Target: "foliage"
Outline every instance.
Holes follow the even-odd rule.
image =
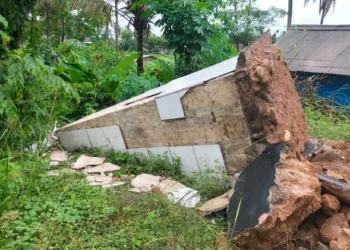
[[[197,64],[194,60],[194,56],[203,49],[207,41],[213,33],[213,27],[209,22],[210,11],[205,3],[201,4],[196,0],[185,1],[181,0],[182,1],[154,1],[152,7],[155,12],[162,15],[160,19],[155,23],[158,25],[163,27],[164,35],[168,41],[170,49],[174,49],[174,53],[176,66],[176,75],[185,75],[191,73],[196,70],[190,66]]]
[[[18,184],[16,195],[11,197],[11,201],[0,213],[0,245],[7,249],[60,249],[63,245],[68,249],[215,249],[214,243],[217,233],[225,228],[218,225],[213,224],[198,215],[196,211],[172,204],[165,196],[156,193],[142,194],[133,194],[125,188],[116,188],[112,190],[91,187],[84,182],[84,176],[79,174],[63,174],[58,177],[49,177],[44,173],[48,162],[37,157],[28,155],[22,160],[11,160],[14,164],[23,166],[20,171],[22,182]],[[147,162],[134,156],[123,154],[112,155],[107,159],[113,159],[120,164],[124,173],[131,174],[143,173],[142,167],[148,171],[155,171],[160,174],[172,174],[175,178],[177,174],[174,165],[162,157],[155,157]],[[34,169],[37,171],[30,173],[26,170]]]
[[[267,10],[262,10],[257,7],[256,0],[245,0],[243,1],[234,1],[233,9],[225,9],[220,12],[220,19],[222,20],[224,29],[226,34],[234,41],[236,48],[238,48],[240,44],[247,46],[265,31],[266,27],[273,25],[279,18],[283,18],[287,13],[285,10],[274,7],[271,7]]]
[[[136,40],[135,40],[133,32],[127,29],[125,29],[121,34],[121,39],[119,44],[119,48],[123,51],[136,51]]]
[[[334,11],[336,3],[336,0],[319,0],[319,14],[321,15],[321,19],[320,24],[322,25],[324,21],[325,16],[326,17],[330,10],[333,5],[333,11]],[[309,0],[305,0],[304,3],[305,6],[311,1]],[[318,0],[313,0],[313,2],[316,2]]]
[[[147,52],[156,53],[164,53],[168,51],[168,43],[166,39],[165,38],[153,35],[152,35],[145,41],[145,45],[144,46],[147,51]]]

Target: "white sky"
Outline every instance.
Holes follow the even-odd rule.
[[[304,0],[294,0],[293,7],[293,15],[292,24],[320,24],[320,16],[318,10],[319,4],[319,0],[317,0],[314,4],[313,0],[310,0],[310,2],[304,9]],[[350,0],[337,0],[337,1],[334,13],[332,8],[330,12],[329,12],[324,21],[324,24],[350,24]],[[267,9],[272,6],[288,10],[288,0],[258,0],[257,2],[259,7],[262,9]],[[275,26],[270,27],[272,34],[278,30],[281,32],[286,30],[287,17],[279,20]],[[152,26],[151,31],[157,35],[161,35],[162,33],[159,27]],[[128,24],[125,20],[120,17],[120,24],[123,28]]]
[[[293,0],[293,13],[292,24],[320,24],[320,17],[318,10],[319,4],[319,0],[317,0],[314,4],[313,0],[310,0],[309,4],[304,8],[304,0]],[[350,0],[336,0],[336,7],[333,13],[333,7],[325,18],[324,24],[350,24],[350,12],[349,14],[350,6]],[[288,10],[288,0],[258,0],[258,4],[261,9],[266,9],[272,6]],[[284,19],[280,19],[275,27],[270,27],[272,32],[274,32],[279,29],[281,31],[286,30],[287,18],[286,16]]]

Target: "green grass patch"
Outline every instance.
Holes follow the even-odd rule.
[[[107,189],[102,189],[98,187],[90,187],[84,180],[85,176],[81,173],[69,174],[63,174],[58,177],[50,177],[46,175],[48,161],[42,157],[28,155],[20,160],[11,158],[7,162],[21,167],[13,169],[13,173],[6,178],[12,183],[7,188],[8,200],[0,212],[0,249],[153,249],[215,249],[215,238],[219,232],[226,230],[227,222],[224,216],[212,217],[210,220],[200,217],[195,209],[188,209],[176,204],[172,204],[165,196],[156,193],[134,194],[128,191],[128,187]],[[149,159],[140,156],[116,153],[106,153],[107,161],[119,164],[122,168],[120,174],[131,174],[148,173],[169,176],[186,184],[193,188],[200,188],[200,192],[203,197],[208,197],[226,192],[227,188],[220,190],[213,188],[214,192],[210,192],[210,186],[214,184],[213,180],[218,180],[203,173],[192,179],[188,179],[181,174],[178,160],[170,161],[164,156],[153,156]],[[104,155],[98,150],[90,151],[88,155]],[[69,164],[62,164],[59,168],[65,167]],[[79,156],[75,155],[70,163]]]
[[[345,116],[339,116],[339,112],[334,115],[330,116],[330,115],[327,116],[317,109],[313,109],[310,107],[306,107],[305,112],[307,120],[308,128],[308,133],[311,137],[318,138],[326,138],[336,140],[343,140],[350,141],[350,119]]]

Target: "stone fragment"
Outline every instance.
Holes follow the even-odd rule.
[[[341,150],[337,149],[333,149],[332,151],[328,151],[318,155],[313,158],[312,157],[312,162],[331,162],[344,159],[344,154]]]
[[[328,217],[324,215],[321,211],[318,211],[314,216],[314,225],[315,223],[316,227],[321,228],[326,220],[328,219]]]
[[[278,116],[277,112],[275,108],[271,107],[270,109],[269,107],[270,120],[272,124],[276,126],[276,124],[277,126],[279,122],[278,121]]]
[[[112,172],[116,171],[120,169],[120,166],[115,165],[110,163],[103,163],[103,164],[84,170],[88,173],[99,173],[103,172],[104,173],[108,172]]]
[[[327,145],[323,145],[322,150],[321,148],[321,153],[323,153],[328,152],[333,150],[333,148]]]
[[[340,212],[345,214],[350,213],[350,206],[342,205],[340,211]]]
[[[239,80],[245,78],[247,75],[247,71],[246,69],[242,69],[240,70],[239,70],[234,73],[237,80],[238,78]]]
[[[103,183],[102,188],[107,188],[116,187],[123,186],[127,184],[127,182],[114,182],[112,183],[108,184],[104,184]]]
[[[346,205],[350,205],[350,185],[333,178],[327,177],[331,179],[327,180],[326,179],[328,178],[323,178],[326,176],[319,175],[319,177],[322,177],[321,182],[322,183],[322,187],[329,193],[333,195],[338,198],[338,200],[345,204]]]
[[[330,194],[323,194],[321,198],[321,208],[323,213],[327,216],[332,216],[338,212],[340,210],[341,206],[340,201],[334,196]]]
[[[347,219],[348,223],[350,223],[350,212],[348,213],[345,214],[345,215]]]
[[[262,82],[263,84],[264,70],[261,66],[257,66],[255,70],[255,74],[258,78],[261,84]]]
[[[179,182],[175,181],[171,179],[167,179],[163,181],[158,185],[160,192],[166,195],[169,193],[173,192],[179,189],[186,188],[186,186]]]
[[[309,160],[318,152],[322,149],[323,145],[322,143],[317,140],[311,140],[306,143],[303,156],[305,157],[305,159]]]
[[[288,142],[291,141],[292,135],[291,137],[291,133],[287,130],[286,129],[284,135],[283,140],[284,142]]]
[[[113,182],[113,178],[108,176],[87,176],[86,179],[88,182],[90,186],[100,186],[108,184],[111,184]]]
[[[160,184],[161,178],[160,176],[156,176],[147,174],[142,174],[135,177],[131,182],[131,186],[135,188],[139,188],[143,193],[146,189],[148,191],[146,192],[151,192],[152,189]]]
[[[334,171],[329,169],[328,171],[327,169],[327,176],[334,178],[338,180],[345,181],[343,176],[339,174]]]
[[[315,250],[329,250],[329,248],[327,246],[320,242],[318,242],[316,246]]]
[[[348,250],[350,247],[350,229],[344,228],[343,228],[339,234],[339,235],[337,239],[338,240],[334,240],[330,242],[330,250]]]
[[[273,101],[272,97],[266,92],[267,91],[262,90],[260,92],[260,98],[265,101],[269,103],[272,103]]]
[[[50,154],[50,160],[53,161],[60,162],[69,160],[68,159],[68,152],[64,151],[52,151]]]
[[[81,155],[78,159],[74,164],[72,168],[75,169],[82,169],[88,166],[94,166],[102,164],[105,160],[105,158],[95,157],[90,157],[85,155]]]
[[[231,190],[220,196],[210,200],[204,202],[202,206],[198,208],[199,212],[199,213],[201,216],[205,216],[210,214],[214,212],[222,210],[228,207],[229,203],[229,201],[234,191],[231,188]]]
[[[342,230],[342,228],[349,228],[349,225],[344,214],[340,213],[334,215],[328,219],[327,219],[323,225],[320,230],[321,238],[322,242],[328,244],[333,240],[337,240]]]

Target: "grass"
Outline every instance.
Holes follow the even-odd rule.
[[[0,249],[169,249],[215,249],[215,240],[218,234],[226,229],[227,225],[226,218],[221,216],[208,219],[200,217],[195,209],[188,209],[170,202],[165,196],[156,193],[134,194],[128,191],[128,187],[109,189],[88,186],[84,179],[84,175],[79,173],[71,174],[66,173],[58,177],[50,177],[46,175],[48,160],[44,157],[29,154],[19,159],[11,158],[9,162],[22,167],[12,169],[12,174],[7,176],[11,184],[8,188],[10,197],[0,211]],[[107,153],[107,160],[123,166],[119,174],[136,174],[148,172],[155,174],[170,176],[178,180],[182,180],[202,188],[204,197],[208,197],[228,191],[224,185],[221,191],[216,187],[214,192],[210,192],[210,186],[215,178],[211,177],[200,186],[195,179],[189,179],[181,175],[179,168],[180,161],[169,162],[165,156],[153,156],[149,159],[138,156],[116,153]],[[96,150],[91,150],[88,155],[101,155],[102,153]],[[67,167],[68,164],[63,164],[57,168]]]
[[[336,140],[341,140],[350,141],[350,119],[345,116],[340,116],[338,112],[336,115],[331,115],[325,116],[321,111],[317,109],[313,109],[310,107],[306,107],[305,112],[307,120],[308,128],[308,133],[311,137],[318,138],[326,138]]]

